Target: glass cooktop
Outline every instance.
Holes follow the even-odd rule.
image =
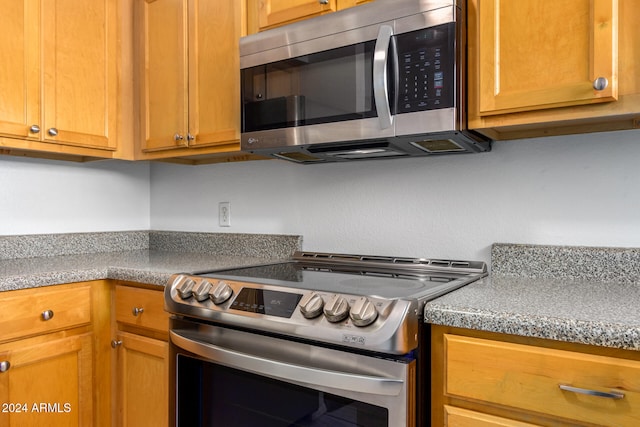
[[[479,274],[446,273],[436,272],[429,274],[410,272],[387,272],[380,270],[365,270],[354,267],[342,267],[311,266],[293,261],[281,263],[202,273],[197,276],[212,278],[219,280],[229,280],[326,292],[332,292],[366,296],[374,296],[391,299],[402,298],[415,298],[434,297],[450,291],[477,279]]]

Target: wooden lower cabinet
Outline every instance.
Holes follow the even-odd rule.
[[[119,332],[116,339],[121,343],[117,351],[117,391],[118,421],[117,426],[151,426],[158,427],[168,425],[168,343],[164,341],[124,332]]]
[[[43,426],[49,427],[90,426],[147,426],[160,427],[168,425],[168,315],[164,310],[163,290],[115,283],[107,280],[96,281],[0,292],[0,426],[14,427]]]
[[[168,425],[168,316],[163,307],[164,301],[162,291],[118,284],[115,288],[114,297],[114,317],[117,329],[112,344],[115,353],[114,398],[116,426],[147,426],[160,427]]]
[[[432,330],[432,425],[475,427],[496,426],[640,426],[640,352],[604,348],[529,338],[487,333],[434,326]]]
[[[89,426],[94,424],[94,336],[91,326],[91,283],[78,283],[74,284],[3,292],[0,293],[0,381],[0,426],[20,427],[29,426]]]

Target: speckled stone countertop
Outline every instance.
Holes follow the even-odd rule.
[[[637,271],[640,264],[640,249],[633,249],[541,246],[496,244],[492,248],[492,275],[430,302],[425,306],[425,321],[434,324],[501,333],[624,349],[640,350],[640,276]]]
[[[164,232],[135,232],[61,234],[57,235],[0,236],[0,291],[4,291],[100,279],[112,279],[164,286],[172,274],[183,272],[191,273],[267,263],[288,258],[301,246],[301,236],[233,234]]]

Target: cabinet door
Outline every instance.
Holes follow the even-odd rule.
[[[254,0],[258,2],[258,29],[261,31],[273,27],[299,20],[306,19],[326,13],[337,11],[337,0]]]
[[[0,35],[0,53],[4,59],[0,63],[0,121],[0,135],[11,136],[40,138],[38,134],[29,132],[31,125],[40,126],[40,32],[38,17],[40,17],[39,0],[0,0],[0,27],[3,31]]]
[[[116,149],[116,104],[117,98],[116,77],[116,0],[57,0],[42,2],[43,60],[44,107],[43,134],[44,141],[93,148]]]
[[[10,362],[9,368],[0,374],[0,418],[0,425],[20,427],[29,426],[50,426],[54,427],[85,426],[92,425],[92,347],[90,335],[79,335],[28,346],[21,341],[0,345],[0,361]]]
[[[240,3],[236,0],[217,0],[215,1],[190,1],[189,6],[189,101],[188,115],[190,140],[188,146],[206,146],[240,141],[240,87],[239,64],[239,40],[241,33],[241,16]]]
[[[118,373],[117,388],[117,393],[119,401],[119,425],[124,427],[129,426],[150,426],[159,427],[168,425],[168,343],[158,340],[123,332],[117,335],[117,340],[121,343],[118,347],[117,364]]]
[[[470,38],[478,37],[477,51],[470,46],[469,85],[477,87],[479,100],[470,99],[470,111],[477,107],[479,115],[487,115],[616,100],[617,94],[617,0],[558,0],[554,1],[522,0],[517,1],[477,0],[470,3]],[[594,81],[600,77],[607,79],[607,86],[601,90],[594,89]]]
[[[136,20],[141,34],[138,57],[140,62],[142,123],[144,136],[143,151],[152,151],[186,146],[187,142],[186,132],[187,128],[188,85],[187,66],[187,27],[188,13],[186,0],[139,0]]]

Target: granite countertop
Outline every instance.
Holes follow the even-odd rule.
[[[503,244],[492,247],[492,272],[490,276],[427,303],[425,310],[425,321],[433,324],[615,348],[640,351],[640,277],[637,273],[640,251],[636,249],[557,247]]]
[[[173,252],[150,250],[136,250],[105,253],[82,254],[47,257],[25,258],[10,260],[0,260],[0,291],[14,290],[35,287],[103,279],[112,279],[156,285],[164,287],[172,274],[200,272],[267,263],[278,259],[246,256],[230,256],[191,252]]]
[[[4,291],[92,280],[111,279],[149,284],[164,287],[172,274],[201,272],[268,263],[290,258],[293,253],[301,247],[301,236],[219,233],[205,233],[158,231],[133,231],[129,232],[80,233],[46,235],[0,236],[0,291]]]

